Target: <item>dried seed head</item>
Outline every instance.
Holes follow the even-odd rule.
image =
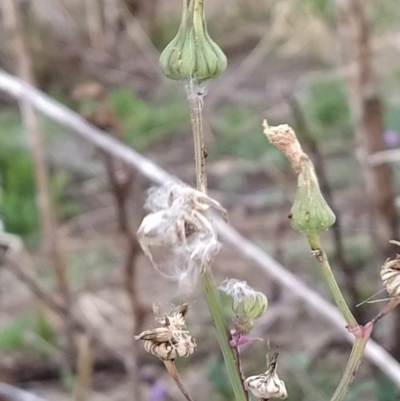
[[[232,309],[239,317],[252,320],[256,319],[264,315],[268,307],[268,301],[266,296],[262,293],[255,290],[247,284],[247,282],[235,279],[227,279],[221,284],[220,289],[227,294],[231,296],[233,300]]]
[[[160,187],[150,189],[145,207],[152,212],[145,217],[140,226],[137,234],[140,245],[156,269],[165,277],[179,282],[181,289],[190,292],[195,285],[199,276],[203,271],[205,265],[210,262],[214,255],[219,251],[220,245],[217,239],[216,230],[207,216],[207,212],[211,207],[219,211],[225,216],[226,212],[219,203],[201,192],[179,182],[169,182]],[[164,251],[163,260],[156,261],[153,251],[156,247]],[[166,253],[171,255],[171,258],[165,258]]]
[[[279,354],[275,353],[272,358],[268,370],[264,373],[259,375],[251,376],[245,380],[245,385],[248,390],[258,399],[264,400],[277,399],[286,399],[288,396],[286,388],[284,381],[280,380],[276,372],[277,368],[277,360]]]
[[[187,330],[184,330],[186,326],[185,317],[188,311],[188,304],[182,304],[182,305],[174,309],[170,314],[163,317],[158,316],[160,315],[158,307],[152,307],[156,316],[156,321],[162,325],[161,327],[145,331],[134,337],[137,340],[144,340],[144,347],[146,351],[165,361],[168,360],[173,360],[179,357],[188,357],[195,351],[196,347],[195,339],[191,336]]]
[[[196,349],[196,344],[194,338],[189,335],[185,336],[187,337],[182,337],[179,342],[175,343],[166,342],[162,343],[157,343],[150,341],[144,341],[144,349],[148,352],[156,356],[162,360],[174,360],[179,357],[188,357],[193,354]]]
[[[382,282],[387,291],[389,295],[393,297],[400,296],[400,255],[396,255],[396,258],[393,260],[387,260],[383,266],[382,266],[380,274]]]

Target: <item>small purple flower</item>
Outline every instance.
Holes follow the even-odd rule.
[[[399,144],[399,132],[391,130],[389,130],[384,133],[384,141],[387,147],[389,148],[393,148],[398,146]]]
[[[149,401],[165,401],[167,396],[167,389],[164,383],[160,381],[158,381],[150,388],[149,397]]]
[[[264,341],[260,338],[255,338],[247,335],[239,334],[241,333],[232,332],[231,335],[231,339],[230,337],[229,343],[232,348],[234,348],[246,345],[255,341]]]

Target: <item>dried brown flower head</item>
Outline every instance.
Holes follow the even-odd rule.
[[[387,260],[383,266],[382,266],[380,274],[382,282],[387,291],[390,296],[395,297],[400,296],[400,255],[396,255],[396,258],[393,260]]]
[[[159,311],[157,307],[153,307],[156,317],[156,321],[162,325],[161,327],[145,331],[134,338],[137,340],[144,340],[144,347],[146,351],[165,361],[172,361],[178,357],[188,357],[196,350],[196,343],[194,339],[185,328],[186,326],[185,317],[188,311],[189,304],[183,304],[175,309],[169,314],[162,317],[159,316]]]

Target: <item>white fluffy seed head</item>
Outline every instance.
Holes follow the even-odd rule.
[[[147,195],[147,199],[145,204],[145,208],[150,211],[154,212],[171,208],[172,204],[179,198],[182,192],[182,188],[186,185],[177,181],[170,181],[161,186],[157,187],[152,187],[148,190]]]
[[[225,279],[222,283],[220,287],[221,290],[232,297],[235,301],[239,302],[249,298],[255,296],[257,292],[244,281],[236,279]]]
[[[155,267],[164,277],[179,282],[181,290],[186,293],[191,292],[204,268],[205,264],[210,263],[212,259],[219,250],[220,246],[215,229],[205,212],[212,207],[225,214],[224,210],[220,204],[203,193],[177,181],[171,181],[160,187],[150,189],[145,207],[152,212],[145,217],[137,233],[140,245]],[[154,253],[156,246],[162,253],[161,261],[157,261]]]

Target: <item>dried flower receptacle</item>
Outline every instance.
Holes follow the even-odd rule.
[[[245,381],[245,385],[248,390],[259,400],[286,399],[288,395],[284,381],[280,380],[277,374],[277,363],[278,355],[276,352],[271,359],[268,369],[265,373],[258,375],[248,377]]]
[[[383,266],[382,266],[380,274],[382,282],[388,293],[391,297],[400,297],[400,255],[396,255],[396,258],[393,260],[387,260]]]
[[[196,349],[196,343],[194,339],[185,328],[186,326],[185,319],[188,309],[188,304],[184,304],[175,310],[169,315],[165,315],[164,319],[156,316],[156,320],[163,326],[153,329],[144,331],[134,338],[137,340],[143,340],[145,350],[164,361],[172,361],[179,357],[189,357]],[[155,314],[158,315],[158,309],[155,308]]]

